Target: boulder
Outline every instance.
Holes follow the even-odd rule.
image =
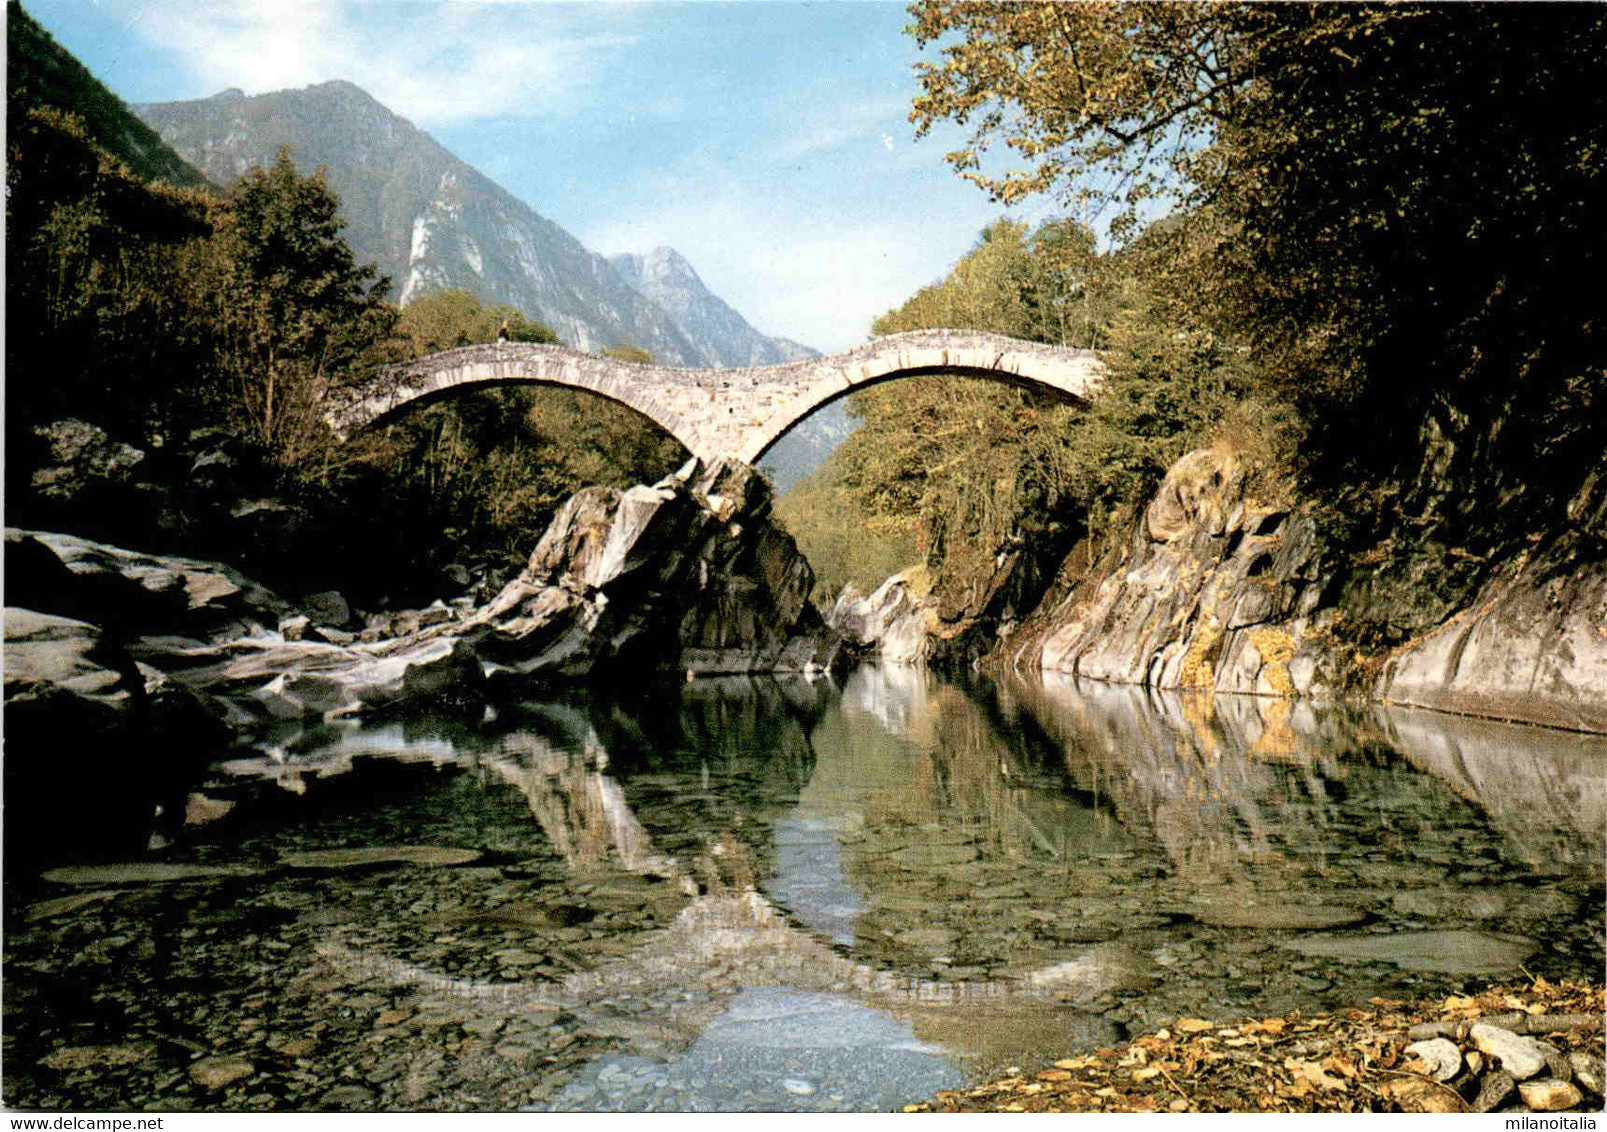
[[[561,507],[522,573],[485,606],[452,626],[495,671],[521,675],[579,676],[600,667],[679,668],[691,674],[805,670],[830,666],[839,642],[807,601],[813,575],[792,539],[770,520],[768,487],[752,467],[723,459],[704,471],[622,491],[584,488]]]
[[[7,529],[8,601],[95,624],[124,636],[150,632],[185,635],[205,640],[220,640],[263,631],[265,625],[275,625],[294,612],[288,602],[228,566],[194,559],[146,554],[63,534]]]
[[[754,470],[736,461],[722,461],[705,470],[622,491],[587,487],[564,503],[533,551],[526,569],[483,606],[460,616],[445,604],[371,623],[357,639],[317,626],[285,635],[258,633],[220,641],[144,636],[134,644],[137,658],[260,719],[300,719],[424,705],[480,704],[496,685],[571,679],[606,669],[679,670],[691,673],[807,671],[832,665],[840,643],[807,600],[813,576],[790,536],[770,521],[768,488]],[[333,605],[320,611],[309,598],[307,612],[339,616]]]
[[[1111,682],[1181,689],[1247,693],[1288,697],[1326,694],[1333,686],[1333,663],[1317,640],[1319,604],[1331,575],[1313,519],[1246,495],[1246,475],[1233,454],[1209,448],[1187,454],[1172,466],[1125,549],[1106,558],[1101,571],[1070,592],[1033,636],[1028,646],[1040,649],[1040,668]]]
[[[1442,930],[1360,935],[1300,937],[1278,945],[1311,956],[1359,962],[1384,961],[1408,970],[1464,975],[1502,975],[1516,971],[1527,957],[1540,948],[1534,940],[1516,935],[1464,930]]]
[[[33,433],[48,449],[48,464],[33,471],[31,486],[42,499],[58,504],[75,500],[91,488],[128,483],[133,470],[145,460],[145,452],[111,439],[103,429],[82,420],[69,418],[35,428]]]
[[[330,590],[312,594],[303,599],[301,604],[305,612],[314,622],[339,628],[347,625],[351,619],[351,610],[344,596],[337,591]]]
[[[1385,664],[1373,690],[1376,697],[1387,702],[1584,731],[1607,732],[1607,590],[1607,565],[1593,536],[1568,533],[1485,585],[1468,607],[1431,632],[1400,648]]]
[[[1244,472],[1232,454],[1220,449],[1203,449],[1190,452],[1173,464],[1145,512],[1143,533],[1153,542],[1170,543],[1202,530],[1214,537],[1223,533],[1229,516],[1238,502],[1244,480]]]
[[[130,853],[146,849],[158,803],[169,813],[181,814],[190,776],[226,743],[228,733],[210,707],[185,691],[151,687],[129,655],[94,625],[21,608],[7,608],[4,615],[6,852],[17,862]]]
[[[920,663],[928,658],[932,646],[931,635],[936,627],[936,609],[929,600],[915,593],[908,573],[891,576],[869,596],[861,595],[853,586],[846,586],[826,618],[831,628],[862,647],[873,651],[877,658],[885,662],[905,664]]]

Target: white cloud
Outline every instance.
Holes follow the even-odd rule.
[[[341,78],[354,82],[392,110],[427,127],[500,115],[559,112],[584,97],[609,57],[635,40],[610,31],[607,18],[575,21],[560,9],[512,3],[455,3],[420,7],[345,0],[160,0],[141,3],[134,24],[143,35],[177,54],[207,92],[233,86],[253,94]]]

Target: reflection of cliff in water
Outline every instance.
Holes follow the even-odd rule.
[[[1574,870],[1600,867],[1607,852],[1607,737],[1461,717],[1420,709],[1375,705],[1371,715],[1388,742],[1416,766],[1442,780],[1463,797],[1477,803],[1504,834],[1518,856],[1537,867],[1553,863]]]
[[[1431,713],[1379,708],[1366,712],[1258,697],[1188,695],[1046,675],[1040,683],[1012,679],[1000,689],[1001,699],[1016,702],[1064,748],[1066,768],[1078,786],[1109,799],[1126,824],[1149,830],[1164,848],[1180,880],[1203,884],[1325,874],[1324,845],[1358,844],[1380,852],[1437,830],[1455,830],[1470,820],[1465,808],[1470,802],[1504,835],[1507,853],[1532,865],[1543,861],[1577,873],[1599,872],[1607,813],[1607,739],[1536,728],[1489,724]]]

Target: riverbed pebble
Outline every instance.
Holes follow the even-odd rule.
[[[252,1061],[237,1057],[208,1057],[195,1062],[189,1068],[189,1074],[192,1080],[208,1089],[222,1089],[237,1081],[250,1076],[256,1071]]]
[[[1518,1090],[1525,1104],[1534,1111],[1547,1112],[1562,1111],[1580,1103],[1583,1099],[1580,1090],[1570,1083],[1554,1078],[1538,1078],[1519,1083]]]
[[[1501,1067],[1518,1082],[1534,1077],[1546,1067],[1546,1059],[1542,1050],[1534,1039],[1515,1034],[1503,1028],[1483,1023],[1476,1023],[1470,1029],[1469,1036],[1481,1052],[1490,1057],[1499,1058]]]
[[[1406,1047],[1405,1054],[1420,1058],[1428,1065],[1430,1074],[1439,1082],[1451,1081],[1461,1070],[1463,1061],[1461,1052],[1454,1042],[1444,1038],[1436,1038],[1411,1044]]]

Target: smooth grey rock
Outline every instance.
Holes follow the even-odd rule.
[[[61,915],[68,915],[112,897],[116,894],[110,890],[101,892],[82,893],[41,901],[29,906],[23,914],[25,920],[33,921],[51,918]]]
[[[1524,959],[1540,946],[1528,937],[1467,930],[1449,930],[1342,936],[1305,937],[1283,942],[1280,946],[1308,955],[1354,961],[1385,961],[1409,970],[1432,971],[1450,974],[1501,974],[1515,970]]]
[[[261,870],[245,865],[190,865],[155,862],[132,862],[119,864],[68,866],[48,870],[41,874],[44,880],[59,884],[80,885],[154,884],[191,880],[260,875]]]
[[[129,672],[118,670],[128,665],[127,659],[105,642],[101,629],[80,621],[13,607],[4,612],[4,637],[5,698],[7,702],[34,689],[54,688],[115,711],[127,710],[137,694]]]
[[[1187,904],[1185,909],[1199,922],[1216,926],[1250,928],[1274,931],[1289,930],[1323,930],[1355,924],[1366,918],[1364,913],[1354,908],[1332,905],[1294,905],[1285,903],[1244,901],[1234,904],[1226,903],[1214,905]]]
[[[870,595],[862,595],[852,586],[845,586],[827,617],[827,624],[863,647],[873,649],[877,658],[886,663],[913,664],[924,662],[931,652],[931,635],[937,624],[935,604],[912,591],[908,575],[900,573],[889,578]]]
[[[337,869],[366,867],[379,864],[402,863],[436,867],[466,864],[482,857],[481,851],[475,849],[431,846],[394,846],[281,853],[280,861],[289,867],[304,869]]]
[[[1488,1057],[1499,1059],[1501,1068],[1519,1082],[1533,1077],[1546,1068],[1544,1052],[1535,1040],[1486,1023],[1476,1023],[1470,1028],[1469,1037],[1480,1051]]]
[[[1596,732],[1607,732],[1607,635],[1600,632],[1607,605],[1607,564],[1588,540],[1570,533],[1497,575],[1470,601],[1468,608],[1396,652],[1384,666],[1373,692],[1380,700],[1479,716]]]
[[[1407,1055],[1419,1058],[1429,1065],[1430,1074],[1438,1081],[1447,1082],[1455,1078],[1462,1068],[1463,1060],[1462,1054],[1456,1043],[1444,1038],[1437,1038],[1409,1044],[1404,1051]]]
[[[207,640],[222,640],[273,625],[295,612],[287,601],[224,564],[174,556],[150,555],[59,533],[7,529],[8,565],[12,550],[44,548],[66,569],[52,580],[52,586],[70,586],[70,593],[47,595],[68,602],[78,611],[74,615],[102,626],[115,625],[139,632],[158,632]],[[38,605],[48,611],[60,611],[56,605]]]

